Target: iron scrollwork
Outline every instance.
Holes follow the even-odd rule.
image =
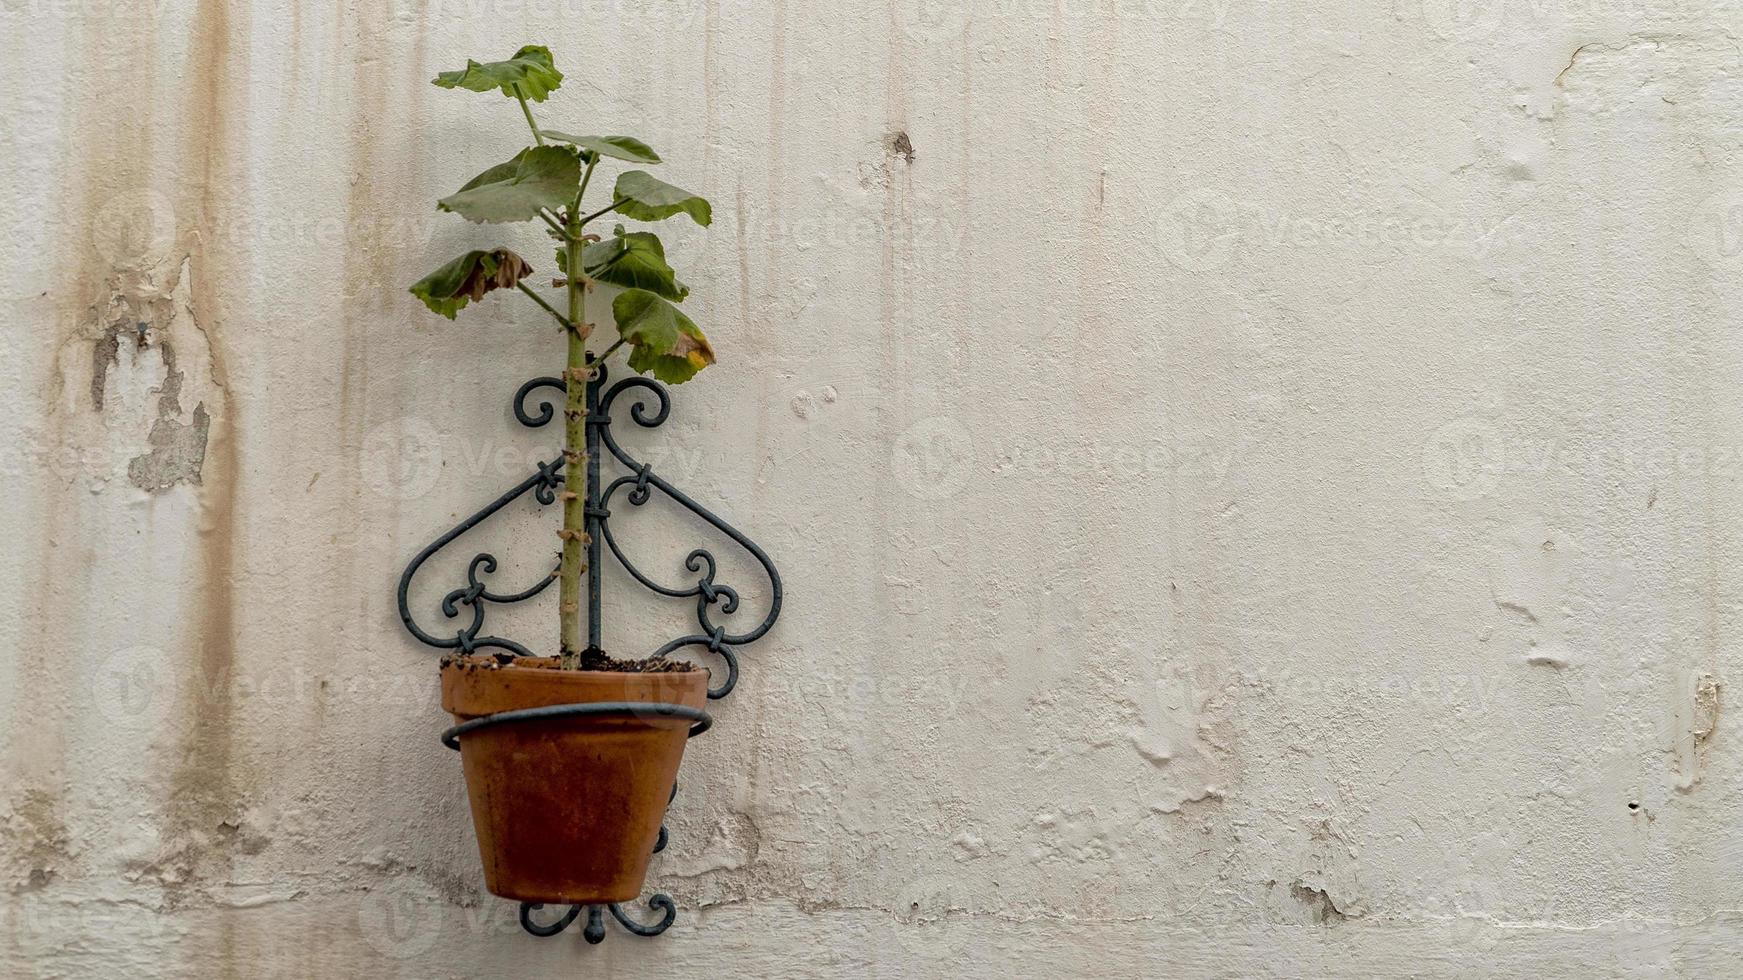
[[[780,576],[767,554],[749,538],[624,450],[612,433],[612,409],[620,397],[629,395],[629,418],[641,428],[656,429],[671,415],[671,397],[664,384],[634,375],[606,388],[606,368],[599,366],[586,392],[588,583],[589,641],[596,648],[602,639],[602,560],[605,549],[640,586],[669,599],[694,599],[698,631],[671,640],[652,652],[662,656],[699,647],[724,663],[724,678],[712,673],[708,698],[717,700],[731,693],[740,678],[736,649],[766,635],[780,614],[783,591]],[[740,592],[719,580],[718,560],[706,547],[691,550],[682,566],[696,576],[694,584],[666,585],[643,571],[627,556],[612,529],[610,506],[621,490],[628,505],[641,508],[656,490],[735,542],[760,564],[770,581],[769,608],[759,623],[737,632],[715,617],[730,617],[740,609]],[[485,581],[498,570],[498,560],[482,551],[468,562],[465,585],[446,593],[439,606],[446,620],[459,620],[450,635],[423,629],[410,611],[409,592],[412,579],[429,558],[528,493],[541,506],[553,504],[563,483],[564,456],[559,453],[502,495],[422,549],[404,569],[397,588],[400,619],[415,639],[434,648],[471,653],[490,649],[507,658],[534,656],[528,647],[512,639],[484,633],[487,606],[524,602],[541,594],[557,577],[557,570],[518,592],[494,592]],[[606,913],[632,934],[653,937],[666,931],[677,918],[676,905],[668,895],[655,893],[646,903],[660,917],[649,924],[626,914],[620,905],[570,907],[552,922],[539,922],[540,904],[522,903],[519,918],[524,931],[541,938],[557,935],[586,913],[583,935],[591,944],[604,941]],[[559,415],[550,393],[567,394],[563,379],[540,376],[525,383],[517,390],[512,407],[518,423],[530,428],[544,427]],[[601,489],[602,449],[627,471]],[[443,734],[444,743],[455,749],[466,726],[455,726]],[[706,731],[711,722],[700,712],[690,737]],[[663,825],[655,853],[665,849],[669,837]],[[485,723],[511,723],[514,719],[496,715]]]

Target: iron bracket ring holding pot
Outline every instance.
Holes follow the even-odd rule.
[[[622,449],[611,431],[611,407],[620,396],[630,394],[630,418],[638,427],[659,428],[670,415],[671,399],[664,384],[634,375],[605,388],[606,368],[599,366],[586,389],[588,575],[588,625],[590,645],[599,648],[602,635],[601,596],[604,549],[645,589],[667,598],[694,599],[697,631],[662,644],[653,655],[668,655],[688,647],[700,647],[723,662],[725,676],[716,681],[712,668],[708,699],[717,701],[731,693],[740,677],[736,649],[767,635],[782,610],[783,582],[770,557],[753,541]],[[707,548],[694,548],[682,562],[695,584],[668,585],[649,576],[628,559],[612,531],[610,503],[619,490],[633,508],[647,504],[655,489],[733,541],[760,565],[769,582],[768,609],[761,620],[735,632],[714,616],[729,617],[739,610],[740,594],[734,587],[718,580],[718,563]],[[457,539],[529,492],[540,506],[552,505],[563,482],[564,456],[560,452],[512,488],[422,549],[406,567],[397,585],[400,620],[416,640],[434,648],[472,653],[487,649],[504,651],[508,657],[534,656],[530,649],[512,639],[483,633],[486,605],[519,603],[541,594],[557,577],[556,572],[517,592],[493,592],[483,579],[499,567],[494,555],[479,552],[467,565],[466,584],[447,593],[439,607],[448,620],[462,617],[461,607],[470,607],[470,620],[447,636],[425,630],[411,614],[409,592],[413,577],[428,560]],[[602,702],[523,709],[477,718],[452,726],[440,736],[444,745],[457,750],[462,736],[490,725],[563,717],[639,713],[691,720],[690,738],[706,732],[714,722],[708,713],[682,705],[647,702]],[[650,925],[628,917],[618,904],[589,907],[584,936],[592,944],[604,940],[606,910],[626,930],[639,936],[659,936],[676,921],[676,905],[668,895],[654,894],[647,904],[662,916]],[[531,429],[547,425],[558,415],[550,395],[540,399],[535,411],[528,411],[528,397],[540,389],[566,393],[563,379],[541,376],[525,383],[517,390],[512,407],[517,421]],[[556,922],[540,925],[530,915],[543,906],[522,902],[519,919],[524,931],[541,938],[557,935],[580,916],[583,906],[571,906]],[[606,451],[628,472],[601,488],[601,467]],[[663,825],[655,852],[665,849],[668,833]]]
[[[684,705],[658,702],[590,702],[519,709],[471,719],[450,727],[441,736],[442,743],[449,748],[458,751],[460,747],[459,737],[479,729],[506,723],[543,720],[564,717],[619,715],[673,717],[694,722],[687,737],[693,738],[707,731],[713,724],[712,717],[704,711]]]

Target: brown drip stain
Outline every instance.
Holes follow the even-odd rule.
[[[230,880],[235,859],[222,828],[238,823],[243,806],[236,747],[234,687],[237,664],[236,577],[238,570],[238,484],[240,477],[238,434],[241,418],[220,326],[227,318],[220,285],[234,278],[226,273],[245,264],[246,241],[226,232],[225,188],[241,183],[225,153],[243,143],[235,123],[246,111],[236,103],[247,89],[230,81],[245,74],[232,64],[232,35],[242,32],[225,0],[200,0],[195,12],[188,64],[183,75],[187,90],[178,156],[194,173],[193,183],[181,185],[182,243],[189,257],[190,293],[195,325],[207,343],[213,393],[203,478],[199,486],[198,585],[186,610],[193,649],[170,651],[187,672],[180,689],[187,723],[173,774],[164,835],[175,869],[174,886],[166,889],[166,902],[174,907],[192,897],[184,893],[202,883]],[[221,976],[237,976],[235,917],[221,914],[207,948],[216,950],[215,962],[206,967]]]
[[[157,80],[160,7],[147,6],[128,24],[87,20],[83,48],[96,54],[69,66],[63,90],[113,92],[113,99],[67,99],[71,140],[64,161],[67,191],[56,222],[67,233],[42,317],[54,317],[57,340],[45,390],[44,439],[50,451],[87,449],[88,436],[104,426],[110,371],[125,346],[158,346],[168,375],[150,402],[158,414],[180,405],[185,362],[151,330],[172,318],[167,293],[178,275],[188,275],[189,305],[209,349],[212,395],[195,416],[209,429],[203,457],[187,442],[189,471],[168,482],[198,485],[199,528],[177,635],[146,641],[165,644],[165,666],[193,679],[176,685],[188,723],[176,750],[163,805],[162,850],[140,866],[161,871],[166,905],[177,905],[198,882],[227,880],[230,867],[220,827],[237,808],[230,691],[235,645],[237,414],[215,325],[222,321],[214,243],[225,151],[239,142],[222,138],[237,92],[228,62],[231,23],[224,3],[204,0],[195,13],[187,78],[189,93],[173,126],[165,122]],[[30,836],[44,842],[26,885],[53,889],[61,865],[80,850],[80,842],[42,830],[62,824],[65,704],[79,704],[80,686],[101,681],[53,657],[38,657],[21,664],[18,699],[38,707],[14,723],[12,765]],[[119,497],[83,493],[87,475],[46,468],[37,497],[43,504],[32,617],[44,630],[45,649],[81,650],[93,641],[79,629],[92,569],[120,559],[82,544],[91,517],[116,511]],[[146,253],[124,254],[99,246],[95,232],[114,229],[161,203],[176,221]],[[224,917],[214,948],[233,949],[230,920]],[[98,648],[91,659],[74,661],[84,671],[107,670]],[[236,975],[236,963],[220,961],[205,968],[219,975]],[[108,473],[113,494],[131,491],[129,483]],[[180,448],[173,426],[163,428],[167,448]]]
[[[79,450],[75,412],[83,407],[85,392],[68,392],[68,379],[101,354],[86,351],[87,331],[96,324],[111,271],[92,245],[91,232],[110,218],[104,205],[118,193],[145,186],[155,127],[156,23],[145,20],[123,36],[111,21],[84,17],[78,50],[97,55],[70,61],[61,80],[71,138],[63,163],[66,176],[56,220],[67,231],[54,275],[45,285],[41,305],[34,298],[21,305],[30,315],[52,323],[56,341],[41,396],[45,408],[41,436],[45,451],[58,460],[64,451]],[[96,556],[78,544],[89,513],[88,496],[70,484],[58,465],[35,468],[37,512],[34,571],[28,585],[30,621],[43,631],[44,649],[70,651],[87,640],[75,630],[88,610],[84,600]],[[56,657],[22,657],[18,670],[15,702],[33,710],[15,712],[6,759],[7,798],[28,803],[34,823],[57,824],[65,792],[65,705],[77,695],[82,678]],[[116,93],[130,103],[70,97],[80,91]],[[156,8],[147,4],[141,17],[155,18]]]
[[[207,474],[200,491],[200,608],[194,612],[193,682],[184,688],[191,693],[189,739],[176,775],[176,803],[185,823],[197,822],[193,812],[214,811],[228,801],[231,754],[229,685],[234,664],[235,479],[237,475],[235,435],[236,409],[228,397],[210,427]],[[214,380],[227,392],[222,363],[212,326],[219,316],[210,240],[218,207],[215,186],[223,168],[219,147],[227,120],[219,92],[229,41],[228,15],[222,2],[204,0],[198,7],[188,77],[191,85],[187,107],[184,158],[198,164],[196,225],[186,239],[193,249],[190,275],[196,321],[211,343]]]
[[[335,451],[353,457],[366,438],[369,421],[370,370],[369,335],[380,326],[405,288],[392,282],[392,250],[402,245],[388,229],[388,215],[397,213],[383,204],[394,192],[390,172],[397,163],[387,159],[378,144],[376,126],[391,113],[390,92],[406,68],[392,66],[377,53],[391,46],[386,5],[365,4],[344,8],[335,19],[335,49],[348,52],[352,60],[349,92],[348,189],[344,204],[341,327],[335,431],[340,442]],[[334,514],[344,525],[340,540],[358,540],[365,506],[371,504],[359,466],[347,467],[331,487],[342,502]],[[335,570],[335,589],[341,595],[364,595],[357,581],[356,560],[340,562]],[[418,99],[430,77],[418,67]],[[418,202],[433,213],[433,202]]]
[[[706,0],[704,9],[703,50],[702,63],[704,110],[703,114],[702,171],[710,181],[705,191],[711,199],[717,194],[717,186],[713,181],[718,153],[716,145],[720,126],[717,89],[720,75],[717,47],[720,30],[720,0]]]

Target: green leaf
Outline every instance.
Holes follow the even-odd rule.
[[[433,311],[452,320],[458,311],[472,301],[481,300],[486,293],[494,289],[515,287],[520,280],[535,271],[514,252],[504,249],[492,251],[470,251],[439,268],[412,286],[409,291],[421,300]]]
[[[689,293],[689,288],[677,280],[674,271],[666,261],[662,243],[652,232],[626,232],[623,226],[618,225],[612,238],[588,244],[583,251],[582,260],[587,275],[594,280],[612,285],[649,290],[669,300],[683,301]],[[566,257],[559,262],[567,275]]]
[[[561,131],[540,129],[541,135],[548,139],[573,145],[585,151],[628,161],[657,164],[662,160],[655,151],[645,143],[633,137],[625,136],[576,136]]]
[[[513,98],[517,92],[534,101],[543,102],[550,92],[559,87],[564,75],[555,68],[548,48],[536,45],[523,46],[510,60],[482,64],[469,59],[465,69],[440,73],[432,82],[437,86],[450,89],[460,88],[481,92],[499,89]]]
[[[475,177],[456,193],[439,201],[438,209],[455,213],[475,222],[507,222],[528,220],[537,217],[542,208],[559,209],[572,201],[580,181],[580,163],[575,151],[564,147],[544,146],[526,148],[509,161],[491,168]]]
[[[657,380],[672,384],[683,383],[715,361],[715,355],[703,332],[675,306],[654,293],[640,289],[628,289],[613,301],[613,312],[620,336],[633,347],[627,363],[638,373],[651,373]]]
[[[617,180],[614,195],[615,199],[627,199],[615,208],[617,212],[635,220],[656,221],[681,213],[689,214],[699,225],[708,226],[711,222],[711,208],[708,202],[700,196],[659,180],[646,171],[625,171]]]

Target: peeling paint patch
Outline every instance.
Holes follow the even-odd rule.
[[[1523,603],[1497,598],[1493,601],[1498,609],[1518,614],[1531,624],[1535,624],[1539,622],[1538,618],[1528,605]]]
[[[1679,688],[1675,713],[1672,752],[1680,775],[1674,787],[1679,793],[1690,793],[1699,787],[1704,779],[1707,755],[1718,727],[1722,706],[1723,682],[1712,673],[1684,674]]]
[[[1576,65],[1582,52],[1592,44],[1587,43],[1580,45],[1574,49],[1566,65],[1556,76],[1553,81],[1553,85],[1558,88],[1563,87],[1564,78]]]
[[[1330,924],[1344,921],[1348,916],[1342,911],[1329,893],[1324,890],[1308,886],[1300,881],[1291,884],[1291,895],[1308,909],[1315,923]]]
[[[898,130],[887,135],[885,143],[886,150],[892,158],[898,157],[908,164],[912,165],[917,157],[909,134],[904,130]]]
[[[200,484],[210,426],[210,419],[202,402],[195,407],[191,423],[183,423],[173,418],[160,417],[154,425],[149,437],[152,448],[149,453],[133,458],[129,463],[129,479],[136,486],[150,492],[162,492],[180,483]]]
[[[958,834],[950,841],[955,849],[954,857],[959,863],[989,856],[991,851],[983,837],[964,830]]]
[[[107,282],[104,301],[94,309],[98,334],[93,343],[90,393],[94,409],[100,413],[105,410],[111,369],[120,367],[120,352],[124,343],[130,343],[136,352],[149,349],[152,338],[167,325],[175,315],[174,290],[180,278],[173,279],[164,287],[160,287],[152,270],[123,269],[115,272]]]
[[[195,485],[200,484],[211,421],[203,402],[196,405],[189,422],[180,421],[183,375],[177,366],[174,347],[166,340],[159,347],[166,371],[165,381],[152,392],[158,395],[157,416],[148,437],[150,451],[130,459],[128,471],[130,481],[139,488],[154,493],[162,492],[180,483]]]
[[[1154,766],[1161,768],[1173,760],[1173,752],[1163,743],[1151,744],[1147,739],[1146,733],[1139,731],[1134,731],[1129,734],[1130,741],[1140,757]]]
[[[406,862],[384,850],[378,849],[355,862],[362,867],[381,874],[389,881],[409,879],[427,888],[445,904],[458,908],[476,908],[481,904],[480,891],[475,881],[467,874],[444,868],[429,867]]]
[[[224,403],[217,391],[208,339],[193,310],[190,261],[186,256],[142,268],[117,268],[106,276],[94,301],[79,312],[76,330],[65,342],[64,382],[89,391],[91,412],[76,411],[68,419],[73,428],[63,439],[80,449],[79,457],[88,463],[95,490],[120,477],[121,460],[132,485],[150,493],[161,493],[179,484],[200,485],[213,423]],[[75,373],[88,362],[88,377]]]
[[[1527,664],[1535,666],[1544,666],[1563,670],[1573,665],[1574,657],[1572,651],[1564,644],[1557,641],[1550,641],[1539,646],[1535,645],[1525,658]]]
[[[762,834],[753,817],[741,811],[732,811],[721,815],[704,834],[697,834],[695,827],[685,838],[698,841],[695,852],[685,856],[673,855],[672,862],[663,866],[664,872],[678,879],[694,879],[714,872],[734,871],[754,864],[762,846]]]
[[[1225,795],[1218,786],[1208,785],[1195,794],[1176,790],[1174,799],[1161,803],[1153,803],[1149,806],[1152,812],[1167,815],[1180,814],[1192,805],[1223,800]]]
[[[1692,735],[1697,744],[1705,744],[1716,730],[1721,709],[1720,697],[1722,689],[1722,683],[1711,674],[1702,674],[1697,678],[1695,687],[1694,724],[1692,728]]]

